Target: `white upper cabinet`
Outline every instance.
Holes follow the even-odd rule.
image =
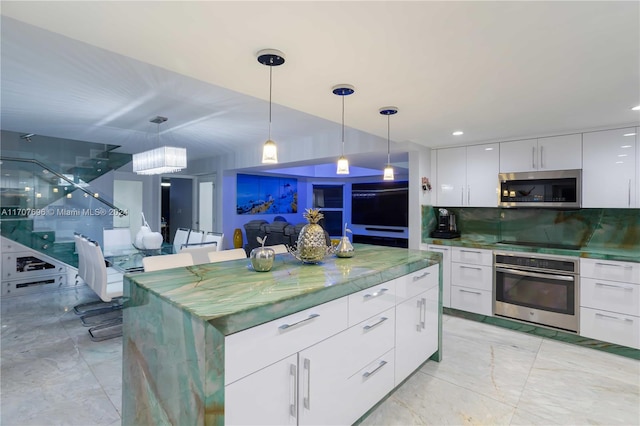
[[[582,145],[582,134],[577,134],[565,135],[500,143],[500,172],[518,172],[552,170],[559,170],[578,169],[582,168],[582,159],[581,155]]]
[[[476,207],[496,207],[497,203],[499,155],[499,144],[487,144],[464,147],[438,149],[436,153],[437,159],[437,205],[451,207],[471,206]]]
[[[612,130],[584,133],[583,138],[583,199],[582,206],[586,208],[633,208],[638,206],[637,173],[636,163],[638,154],[638,137],[636,128],[625,128]]]

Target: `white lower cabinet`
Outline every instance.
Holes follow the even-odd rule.
[[[453,247],[451,255],[451,307],[457,309],[489,316],[493,315],[493,254],[491,250]]]
[[[399,304],[396,309],[395,371],[395,385],[399,384],[407,377],[437,350],[438,336],[438,285]]]
[[[634,348],[640,349],[640,264],[635,263],[592,259],[581,259],[580,264],[581,275],[580,310],[580,335],[591,338]]]
[[[355,422],[438,349],[438,264],[311,309],[276,320],[230,336],[226,339],[225,362],[225,425],[343,425]]]

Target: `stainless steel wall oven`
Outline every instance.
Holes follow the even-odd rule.
[[[516,252],[494,252],[494,267],[495,271],[494,290],[495,297],[494,308],[495,315],[517,319],[576,332],[579,328],[579,262],[577,258]]]

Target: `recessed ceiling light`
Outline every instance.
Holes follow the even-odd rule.
[[[451,134],[454,136],[459,136],[464,134],[464,132],[462,131],[455,131]]]
[[[620,147],[624,149],[625,149],[633,147],[630,145],[624,145]]]
[[[627,133],[622,136],[626,136],[625,137],[631,136],[635,136],[637,134],[634,132],[632,133]]]
[[[637,106],[630,108],[635,111],[640,111],[640,105]]]
[[[485,148],[486,151],[490,151],[494,149],[493,147],[489,147]]]

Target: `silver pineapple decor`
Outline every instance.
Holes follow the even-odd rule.
[[[289,249],[289,252],[297,259],[306,263],[319,263],[329,253],[330,247],[327,246],[325,238],[325,231],[318,222],[325,216],[317,209],[307,209],[303,215],[308,222],[301,230],[298,239],[296,249]]]

